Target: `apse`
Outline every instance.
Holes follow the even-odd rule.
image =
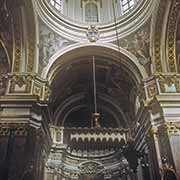
[[[134,105],[136,98],[136,94],[137,88],[135,78],[132,72],[131,73],[121,64],[116,62],[112,59],[98,55],[92,56],[88,55],[89,56],[81,56],[77,58],[73,59],[61,66],[58,72],[55,76],[53,80],[51,85],[52,93],[50,98],[50,102],[52,109],[54,117],[54,123],[56,126],[73,127],[91,127],[91,121],[95,106],[94,98],[93,69],[93,57],[95,58],[95,70],[96,92],[96,96],[97,110],[100,115],[99,124],[100,122],[101,127],[112,128],[127,128],[132,120],[135,113]]]

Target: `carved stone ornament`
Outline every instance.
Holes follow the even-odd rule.
[[[50,87],[46,80],[42,79],[35,74],[12,74],[14,75],[9,75],[9,85],[8,94],[14,94],[18,95],[18,94],[38,96],[40,100],[45,100],[46,102],[49,98],[51,91],[50,92]]]
[[[169,135],[180,135],[180,122],[166,122],[165,126]]]
[[[80,169],[81,174],[86,175],[94,175],[99,173],[104,169],[103,165],[97,162],[89,161],[84,163],[82,163],[79,167],[79,171]]]
[[[149,98],[150,98],[154,97],[157,93],[157,88],[155,84],[151,84],[153,85],[149,85],[147,89]]]
[[[10,81],[10,85],[9,92],[12,93],[30,93],[31,89],[31,87],[33,76],[29,75],[12,75],[12,77]]]
[[[86,34],[89,41],[92,42],[96,42],[99,38],[99,33],[98,28],[94,25],[92,25],[88,27],[87,34]]]

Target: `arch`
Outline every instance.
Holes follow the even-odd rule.
[[[176,32],[178,19],[178,15],[180,10],[180,5],[178,0],[172,1],[161,1],[157,0],[156,3],[155,13],[153,14],[151,27],[152,31],[151,34],[152,52],[154,68],[154,72],[158,73],[167,72],[177,72],[177,66],[175,50],[175,46],[176,42],[175,43],[176,36]]]
[[[55,120],[54,124],[60,126],[64,126],[65,121],[68,115],[74,110],[81,107],[85,107],[85,105],[83,104],[78,104],[78,101],[80,101],[84,98],[84,94],[82,93],[78,94],[77,94],[68,98],[63,102],[60,104],[56,111],[54,115],[55,119]],[[114,118],[114,121],[115,119],[118,126],[118,127],[125,126],[129,127],[127,126],[129,125],[126,117],[124,113],[120,107],[111,98],[104,94],[102,94],[99,96],[99,100],[100,99],[106,103],[106,106],[101,105],[100,108],[104,109],[110,113]],[[110,104],[111,105],[113,109],[108,108],[108,104]],[[77,105],[75,106],[69,107],[74,103]],[[122,122],[119,121],[120,117],[121,117]],[[58,121],[61,120],[61,122],[59,125]],[[64,115],[65,114],[67,115]]]
[[[122,57],[126,57],[126,60],[119,60],[120,56],[119,55],[119,51],[117,46],[113,44],[109,43],[103,43],[97,42],[95,43],[90,43],[92,44],[86,43],[77,43],[63,49],[55,53],[49,60],[47,67],[43,70],[42,74],[42,78],[46,79],[47,78],[51,84],[55,76],[64,63],[66,63],[70,61],[75,57],[81,57],[85,55],[89,55],[90,56],[95,55],[95,56],[100,54],[117,62],[125,66],[129,71],[133,73],[138,82],[140,83],[141,79],[149,77],[144,67],[139,63],[137,58],[133,54],[126,50],[122,48],[120,49]]]
[[[0,47],[2,47],[7,58],[7,62],[9,67],[8,68],[10,72],[11,61],[7,50],[7,49],[4,44],[2,40],[0,38]]]
[[[12,19],[11,25],[13,34],[13,46],[12,67],[12,72],[33,72],[35,69],[35,64],[37,60],[37,52],[36,48],[37,43],[36,41],[37,37],[36,24],[38,24],[35,15],[35,11],[33,7],[32,1],[26,1],[23,5],[20,3],[16,3],[14,0],[14,4],[8,5],[10,6],[9,11],[11,15]],[[11,7],[16,7],[14,8]]]
[[[180,16],[180,4],[178,0],[176,0],[172,2],[170,7],[168,19],[166,30],[167,34],[166,35],[166,52],[168,64],[168,70],[171,72],[177,72],[178,68],[177,69],[176,52],[176,38],[178,25],[178,21]]]

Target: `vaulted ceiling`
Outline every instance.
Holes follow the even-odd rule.
[[[60,125],[71,126],[90,127],[90,122],[91,116],[94,111],[94,103],[93,80],[93,65],[92,56],[84,56],[74,60],[67,65],[62,67],[61,71],[57,74],[55,79],[52,84],[52,88],[53,92],[51,98],[51,103],[56,119],[56,124]],[[110,59],[100,56],[95,56],[96,70],[97,100],[97,104],[98,110],[101,114],[100,119],[101,126],[108,127],[126,127],[129,119],[131,119],[134,113],[133,104],[134,103],[133,92],[135,96],[136,88],[136,84],[131,76],[124,67],[119,64],[115,63]]]

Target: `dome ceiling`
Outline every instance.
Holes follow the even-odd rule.
[[[129,13],[133,8],[137,6],[137,3],[141,0],[115,0],[117,1],[109,0],[76,0],[75,4],[74,1],[70,0],[47,0],[47,1],[54,10],[58,13],[63,15],[68,18],[72,19],[75,21],[89,24],[90,23],[96,23],[94,24],[100,23],[104,23],[112,21],[114,21],[114,18],[118,18],[123,15]]]
[[[74,41],[79,42],[83,42],[88,41],[87,36],[90,27],[94,26],[98,34],[98,40],[103,42],[116,41],[116,35],[115,26],[118,30],[119,38],[122,38],[134,32],[146,22],[151,16],[155,1],[151,0],[117,0],[113,1],[107,0],[68,0],[64,1],[58,0],[38,0],[40,1],[33,0],[34,5],[39,16],[45,24],[55,32],[60,35]]]

